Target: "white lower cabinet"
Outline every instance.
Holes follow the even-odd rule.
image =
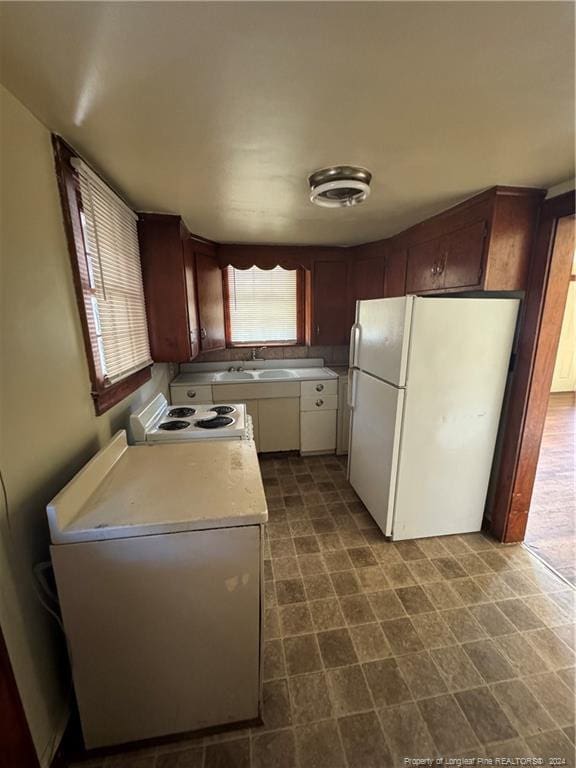
[[[298,450],[300,446],[299,398],[271,398],[258,400],[259,434],[259,452],[267,452]]]
[[[302,454],[313,453],[327,453],[334,452],[336,447],[336,436],[337,410],[315,411],[302,411],[300,415],[301,425],[301,437],[300,450]]]

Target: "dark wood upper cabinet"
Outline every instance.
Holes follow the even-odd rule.
[[[544,194],[543,190],[506,187],[496,187],[407,230],[394,238],[407,252],[406,293],[452,292],[466,290],[517,291],[526,289],[530,253],[540,204]]]
[[[214,255],[215,249],[211,244],[198,241],[191,237],[179,216],[159,214],[140,214],[138,226],[144,290],[146,301],[149,336],[152,357],[155,362],[184,362],[194,359],[201,350],[224,348],[224,320],[221,273]],[[201,338],[201,327],[205,328],[205,338]]]
[[[392,247],[386,258],[385,267],[384,295],[386,298],[403,296],[406,294],[407,264],[407,251],[403,248],[396,248]]]
[[[344,260],[333,260],[327,261],[319,260],[314,262],[312,281],[311,345],[342,345],[348,343],[351,325],[353,321],[353,314],[349,291],[349,263]]]
[[[358,300],[380,298],[384,298],[384,270],[385,262],[383,254],[381,257],[363,258],[355,259],[351,264],[351,296],[354,303]]]
[[[203,248],[195,250],[196,272],[196,284],[197,288],[200,344],[201,351],[208,351],[222,349],[226,347],[222,272],[216,259],[214,253],[210,253],[208,249]]]

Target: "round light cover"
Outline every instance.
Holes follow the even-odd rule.
[[[363,202],[370,194],[371,173],[365,169],[351,166],[335,166],[316,171],[309,176],[310,194],[310,201],[322,207],[336,208],[353,206]]]

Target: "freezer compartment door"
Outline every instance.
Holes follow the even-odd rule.
[[[350,359],[353,366],[378,378],[400,387],[405,385],[412,309],[414,297],[394,298],[357,301],[356,321],[352,329]]]
[[[396,477],[400,439],[404,391],[362,372],[354,371],[351,402],[352,414],[350,446],[348,468],[349,481],[382,531],[387,535],[391,534],[393,517]]]

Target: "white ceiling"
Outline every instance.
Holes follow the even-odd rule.
[[[0,3],[0,80],[47,125],[85,153],[138,209],[180,213],[195,233],[223,242],[352,244],[382,238],[493,184],[552,186],[574,175],[574,5],[569,2],[470,2],[378,3],[344,2],[34,3]],[[356,209],[323,210],[308,203],[306,176],[316,168],[337,163],[361,164],[374,172],[372,196]]]

